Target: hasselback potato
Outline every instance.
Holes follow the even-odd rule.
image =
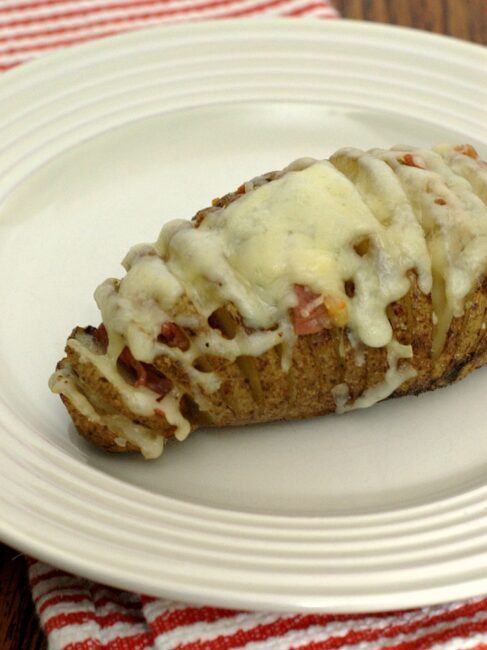
[[[167,222],[156,243],[134,246],[123,261],[127,274],[120,280],[108,279],[94,293],[102,315],[99,327],[76,328],[67,340],[66,353],[49,381],[52,391],[59,393],[80,434],[109,451],[140,451],[147,459],[159,456],[168,437],[181,440],[200,426],[222,426],[308,417],[366,407],[384,399],[435,389],[463,378],[486,361],[487,255],[487,167],[470,145],[440,145],[430,150],[401,146],[386,150],[341,149],[328,160],[299,159],[283,170],[257,177],[197,213],[193,220]]]

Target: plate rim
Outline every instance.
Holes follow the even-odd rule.
[[[157,32],[171,37],[188,32],[204,32],[213,29],[217,31],[238,27],[255,26],[262,29],[280,27],[293,30],[302,26],[306,31],[309,27],[330,32],[347,32],[355,29],[361,36],[366,32],[371,35],[397,34],[401,37],[409,37],[428,45],[432,43],[444,43],[451,47],[455,47],[476,56],[481,56],[487,59],[487,47],[481,44],[449,35],[401,25],[383,23],[375,21],[346,18],[317,19],[312,17],[271,17],[260,16],[252,18],[225,18],[186,22],[174,25],[157,25],[126,31],[46,52],[34,58],[6,70],[0,74],[0,93],[5,82],[27,74],[35,67],[44,68],[60,63],[65,59],[77,58],[78,53],[95,52],[126,43],[137,42],[145,37],[155,36]]]

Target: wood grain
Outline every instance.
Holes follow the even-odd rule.
[[[487,0],[332,0],[344,18],[361,19],[411,27],[449,35],[482,44],[487,46]]]
[[[343,17],[368,20],[417,28],[445,34],[487,45],[487,0],[332,0]],[[25,559],[13,550],[0,543],[0,650],[46,650],[47,645],[39,628],[28,585]]]
[[[47,646],[44,636],[39,627],[27,579],[27,565],[23,555],[0,543],[0,650],[45,650]]]

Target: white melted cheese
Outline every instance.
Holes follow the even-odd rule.
[[[413,155],[419,167],[405,165],[400,162],[411,149],[397,147],[390,151],[373,150],[373,154],[383,160],[392,168],[404,189],[424,233],[430,256],[433,281],[432,294],[433,309],[439,319],[434,329],[433,357],[441,353],[452,317],[462,316],[465,297],[485,270],[487,258],[487,208],[468,180],[453,170],[438,152],[414,148]],[[476,161],[471,160],[480,171],[482,166]]]
[[[119,414],[101,414],[96,410],[91,402],[83,392],[73,373],[68,368],[54,372],[49,381],[49,386],[52,392],[63,395],[68,398],[78,412],[95,424],[105,426],[116,434],[114,441],[119,447],[126,447],[128,441],[138,447],[145,459],[154,459],[159,457],[163,450],[165,442],[164,436],[156,433],[148,428],[134,423],[127,418]]]
[[[78,353],[80,362],[93,364],[101,376],[105,377],[118,392],[126,407],[134,414],[149,417],[153,416],[158,410],[162,410],[168,423],[176,428],[176,438],[183,439],[190,433],[190,423],[182,416],[179,406],[179,399],[182,395],[174,388],[161,400],[157,393],[143,386],[136,387],[127,383],[119,373],[116,365],[108,355],[98,354],[91,350],[75,339],[69,339],[68,346]]]
[[[441,155],[451,170],[456,174],[466,179],[470,184],[479,198],[487,205],[487,162],[474,159],[458,150],[458,148],[452,145],[438,145],[432,149]]]
[[[193,222],[178,220],[165,224],[156,243],[133,247],[123,262],[127,272],[122,281],[106,280],[95,293],[110,340],[108,353],[100,356],[78,344],[80,359],[92,362],[119,391],[128,408],[136,414],[149,415],[159,406],[149,388],[128,386],[118,373],[115,361],[126,344],[136,359],[149,363],[163,353],[181,364],[192,383],[192,397],[205,411],[205,394],[218,389],[220,381],[215,373],[203,373],[192,366],[198,357],[209,354],[233,360],[243,355],[257,356],[280,344],[283,371],[290,369],[295,338],[291,308],[298,306],[295,285],[302,285],[317,295],[316,306],[329,298],[345,305],[348,336],[355,349],[357,366],[364,363],[363,346],[387,348],[389,368],[382,383],[369,389],[352,404],[348,404],[348,388],[342,384],[334,388],[338,412],[367,407],[387,397],[416,373],[410,364],[398,362],[411,357],[411,348],[395,342],[386,311],[390,304],[406,295],[410,286],[408,272],[415,271],[421,292],[432,295],[434,315],[434,355],[440,354],[452,318],[461,315],[465,298],[487,266],[487,173],[484,165],[448,145],[432,151],[406,147],[365,152],[348,148],[335,153],[328,162],[303,158],[291,164],[269,183],[261,176],[244,185],[246,192],[224,208],[212,208],[197,227]],[[209,328],[207,319],[216,309],[232,302],[245,322],[233,339],[224,338],[219,331]],[[158,338],[165,321],[194,330],[188,351],[170,347]],[[173,391],[164,398],[163,408],[179,439],[186,437],[190,425],[180,416],[178,398]],[[193,306],[190,314],[180,305],[183,298]]]
[[[386,229],[395,246],[395,253],[403,258],[403,266],[406,270],[415,269],[418,274],[418,282],[421,289],[426,294],[430,292],[432,284],[430,258],[423,230],[415,215],[410,202],[399,180],[393,170],[380,158],[357,149],[348,148],[339,151],[330,158],[333,165],[351,181],[374,216]],[[395,282],[395,278],[389,280]]]
[[[415,229],[387,228],[376,218],[352,183],[328,161],[307,161],[308,166],[298,171],[290,171],[278,179],[259,187],[223,209],[210,213],[198,228],[188,228],[185,221],[163,229],[156,248],[165,259],[168,266],[185,287],[190,299],[201,313],[209,314],[225,301],[233,302],[249,327],[265,329],[288,318],[289,309],[297,304],[293,284],[305,285],[315,293],[334,296],[347,304],[350,326],[365,344],[375,347],[386,345],[391,336],[391,327],[385,312],[387,305],[403,296],[409,288],[406,270],[418,267],[424,275],[429,262],[426,248],[417,246],[411,240],[419,226],[414,220]],[[364,237],[370,240],[370,253],[361,257],[354,248]],[[345,280],[354,280],[355,294],[351,300],[345,295]],[[409,246],[412,255],[405,254]]]
[[[101,311],[103,322],[108,325],[110,342],[116,334],[123,336],[134,357],[139,360],[149,362],[153,360],[154,342],[160,333],[161,324],[168,320],[167,312],[183,293],[183,288],[161,259],[155,253],[154,249],[146,245],[134,247],[125,258],[124,264],[128,271],[124,279],[120,283],[110,278],[98,287],[95,293],[95,299]]]
[[[332,391],[335,400],[336,408],[336,413],[341,414],[353,410],[367,408],[388,397],[406,381],[416,376],[417,372],[411,364],[404,364],[398,365],[400,360],[412,358],[413,354],[412,347],[403,345],[393,339],[387,346],[388,369],[383,382],[368,388],[353,403],[349,404],[349,392],[347,384],[338,384]]]

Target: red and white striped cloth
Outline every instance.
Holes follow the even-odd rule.
[[[37,561],[30,561],[29,572],[33,598],[51,650],[227,650],[244,647],[248,650],[373,650],[377,649],[418,650],[433,648],[444,650],[487,649],[487,598],[480,598],[446,605],[403,612],[354,615],[281,614],[246,612],[210,607],[192,606],[120,591],[66,573]],[[0,70],[5,70],[51,50],[124,31],[160,24],[173,24],[183,21],[260,15],[338,17],[328,0],[0,0]]]
[[[281,614],[238,611],[213,607],[195,606],[142,596],[110,588],[70,575],[39,562],[30,565],[32,593],[42,625],[48,637],[50,650],[227,650],[241,648],[252,650],[423,650],[431,648],[439,650],[487,650],[487,598],[477,598],[446,605],[398,612],[352,615],[314,614]]]
[[[312,16],[318,18],[336,18],[338,14],[328,0],[0,0],[0,70],[5,70],[48,51],[125,31],[163,24],[174,24],[187,21],[258,16]]]

